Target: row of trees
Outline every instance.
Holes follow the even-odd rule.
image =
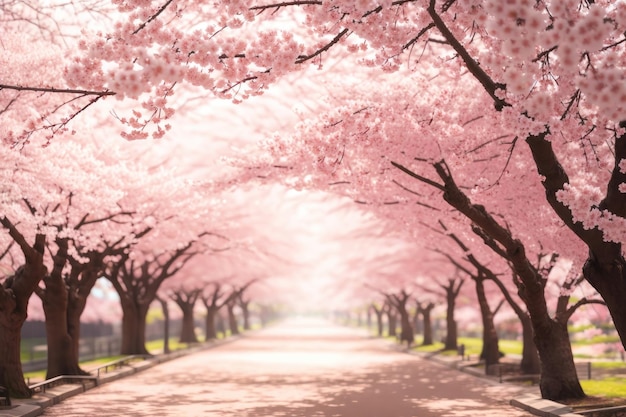
[[[607,306],[622,342],[626,347],[625,263],[622,245],[624,241],[625,123],[623,60],[626,28],[624,4],[618,1],[509,1],[481,0],[470,2],[423,0],[354,3],[343,1],[237,2],[151,2],[137,9],[123,2],[96,10],[112,16],[111,27],[96,26],[79,42],[67,40],[67,47],[49,34],[58,30],[45,19],[8,19],[7,30],[39,22],[31,37],[56,45],[35,57],[44,80],[63,80],[60,86],[38,86],[29,60],[21,59],[3,76],[1,113],[9,128],[2,138],[10,147],[24,147],[38,138],[48,143],[71,133],[70,123],[112,95],[121,101],[126,138],[164,137],[176,108],[185,108],[185,100],[177,101],[172,93],[201,90],[236,101],[260,94],[290,73],[304,72],[304,63],[331,67],[330,95],[294,133],[277,135],[239,158],[231,183],[241,184],[260,179],[347,196],[393,225],[396,232],[423,249],[410,267],[431,269],[417,281],[437,280],[446,269],[429,267],[440,258],[452,263],[474,281],[483,318],[493,311],[480,294],[486,282],[495,284],[532,332],[541,365],[541,393],[551,400],[584,396],[576,377],[566,323],[578,306],[593,300],[579,299],[568,305],[569,295],[583,280],[597,291]],[[59,207],[22,200],[22,209],[38,220],[30,240],[22,238],[9,206],[3,224],[23,252],[26,267],[14,276],[33,276],[15,290],[26,296],[46,274],[40,258],[52,241],[58,274],[66,254],[82,250],[60,244],[68,232],[48,234],[61,223],[55,215],[68,210],[69,200]],[[77,215],[63,230],[82,231],[101,221],[123,221],[126,212],[94,212],[83,220]],[[557,259],[570,264],[571,274],[559,280],[556,307],[549,307],[546,295],[555,279],[549,277]],[[24,39],[6,36],[4,54],[22,52]],[[35,12],[4,4],[6,15],[23,17]],[[203,237],[199,231],[171,249],[175,252]],[[56,50],[77,50],[55,64]],[[46,14],[47,18],[62,16],[70,26],[76,21],[60,12]],[[359,63],[383,71],[357,71]],[[112,239],[108,245],[125,246],[125,240]],[[144,231],[141,227],[123,236],[138,236]],[[383,283],[390,277],[376,276]]]
[[[82,143],[69,139],[50,143],[47,147],[27,146],[21,149],[4,149],[7,163],[2,168],[3,183],[1,253],[3,272],[0,290],[2,296],[0,330],[2,339],[0,367],[12,396],[24,397],[30,394],[23,377],[20,360],[20,329],[27,317],[45,320],[48,349],[47,377],[84,374],[78,363],[81,319],[88,308],[96,309],[100,319],[106,322],[119,320],[119,315],[88,303],[93,288],[100,278],[108,280],[117,295],[122,313],[122,354],[146,354],[145,329],[148,310],[157,302],[161,304],[164,316],[169,317],[169,303],[178,304],[183,316],[182,342],[196,342],[193,324],[193,309],[201,302],[206,315],[205,336],[208,340],[217,337],[216,318],[221,308],[226,311],[231,333],[237,333],[235,309],[241,309],[244,329],[249,327],[249,310],[252,299],[256,300],[261,320],[270,315],[272,303],[298,303],[312,289],[308,283],[315,274],[330,273],[337,259],[336,239],[343,239],[343,244],[367,237],[384,235],[384,230],[360,229],[366,217],[346,210],[350,202],[338,201],[330,205],[323,195],[318,195],[315,205],[302,199],[302,195],[271,187],[255,190],[233,189],[228,184],[193,181],[163,165],[156,168],[145,160],[129,161],[112,143],[104,150],[84,139]],[[300,274],[303,294],[290,292],[294,274]],[[365,260],[365,243],[355,250],[353,262]],[[345,212],[340,219],[344,229],[332,231],[333,217]],[[41,310],[33,308],[32,297],[40,298]],[[296,209],[302,212],[291,221],[285,217]],[[281,206],[266,204],[282,198]],[[368,237],[367,244],[375,246],[376,240]],[[258,201],[251,211],[250,197]],[[310,221],[312,228],[302,225],[303,219]],[[324,250],[309,251],[311,246],[318,246]],[[317,212],[323,205],[328,211]]]
[[[235,235],[240,227],[234,209],[226,217],[214,200],[197,198],[198,188],[164,170],[149,169],[143,164],[108,163],[112,149],[103,157],[92,147],[74,142],[52,143],[46,149],[35,147],[16,152],[4,149],[4,160],[12,162],[2,166],[3,186],[2,217],[2,264],[9,271],[0,288],[0,338],[3,342],[0,348],[0,366],[11,395],[21,397],[30,395],[20,368],[20,329],[28,314],[28,305],[32,295],[40,298],[45,318],[48,349],[48,376],[83,374],[77,361],[81,316],[85,310],[89,294],[100,277],[108,279],[119,296],[122,312],[122,354],[145,353],[145,324],[148,307],[159,297],[171,297],[182,306],[192,303],[188,298],[192,292],[180,283],[183,268],[191,259],[218,255],[224,251],[231,251],[230,260],[221,258],[221,266],[195,277],[195,287],[208,290],[196,293],[214,312],[226,302],[231,312],[236,299],[245,306],[243,293],[252,282],[250,276],[228,277],[227,265],[240,257],[247,244],[221,234],[229,228]],[[211,222],[221,226],[209,229]],[[242,267],[241,274],[250,273]]]

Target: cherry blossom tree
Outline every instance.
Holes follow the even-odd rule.
[[[200,295],[202,289],[189,290],[180,289],[174,290],[171,297],[181,310],[183,315],[182,318],[182,324],[181,333],[179,339],[180,343],[198,343],[199,341],[195,332],[195,328],[194,311],[196,306],[196,302]]]
[[[119,296],[123,312],[122,327],[122,341],[121,354],[148,354],[145,345],[145,334],[146,316],[151,303],[156,299],[158,289],[162,282],[180,270],[193,254],[191,250],[194,242],[191,241],[177,249],[165,250],[156,254],[146,253],[142,254],[135,252],[122,255],[119,260],[111,262],[104,275],[110,280]]]
[[[3,286],[6,295],[14,301],[3,308],[3,313],[12,318],[13,328],[18,333],[26,316],[28,301],[34,292],[44,296],[46,315],[57,314],[56,319],[47,319],[50,345],[49,354],[58,366],[70,371],[72,366],[77,367],[78,321],[84,306],[84,301],[95,281],[94,274],[78,266],[78,263],[87,264],[90,254],[95,252],[101,236],[101,223],[115,219],[118,214],[124,216],[117,205],[122,195],[117,189],[104,186],[101,175],[111,174],[104,166],[98,165],[87,149],[70,142],[44,149],[36,147],[22,150],[4,148],[3,153],[13,163],[2,165],[3,181],[2,224],[8,233],[21,249],[23,266],[17,264],[14,276],[4,281]],[[10,364],[15,360],[19,361],[19,336],[6,334],[4,346],[10,351],[13,344],[17,345],[17,356],[11,358],[15,353],[3,355],[3,365],[10,389],[18,396],[28,396],[28,391],[22,383],[21,368]],[[85,292],[72,284],[80,281],[81,274],[85,279]],[[102,189],[106,194],[100,198],[93,193],[93,189]],[[123,234],[111,238],[120,242],[124,240]],[[78,261],[72,266],[67,262],[71,258]],[[75,291],[69,296],[66,284]],[[80,183],[75,181],[77,175],[84,177]],[[72,159],[62,161],[67,155],[74,155]],[[8,294],[15,294],[15,288],[20,288],[17,297]],[[74,311],[67,316],[70,304]],[[102,171],[91,171],[95,167],[99,167]],[[29,239],[34,239],[35,244],[28,243]]]
[[[401,333],[400,334],[400,342],[407,342],[407,348],[410,348],[415,339],[414,338],[414,333],[407,308],[408,301],[410,300],[411,296],[410,294],[403,290],[399,293],[386,294],[386,297],[389,304],[395,308],[400,316]]]
[[[384,336],[383,335],[383,314],[385,306],[385,302],[372,302],[370,306],[370,310],[374,311],[376,317],[377,329],[377,335],[380,337]]]
[[[205,340],[212,340],[217,339],[218,335],[216,325],[216,321],[217,315],[222,308],[234,297],[235,293],[231,291],[227,292],[223,289],[221,283],[217,282],[211,285],[207,285],[201,297],[202,302],[206,310],[205,323]]]
[[[434,302],[428,302],[428,303],[416,300],[416,314],[422,315],[423,328],[423,336],[422,345],[425,346],[432,345],[434,342],[433,337],[433,333],[431,317],[431,313],[435,306]]]

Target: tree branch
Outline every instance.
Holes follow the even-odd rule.
[[[300,64],[312,59],[326,51],[330,49],[334,45],[340,41],[340,39],[348,33],[349,29],[346,28],[341,31],[327,44],[312,54],[308,55],[302,55],[298,56],[295,62],[296,64]]]
[[[294,6],[309,5],[321,5],[324,3],[319,0],[298,0],[294,1],[288,1],[264,5],[254,6],[250,7],[249,10],[258,10],[261,12],[265,11],[265,10],[274,8],[278,10],[282,7]]]
[[[500,89],[504,90],[507,86],[494,82],[480,66],[478,62],[474,60],[461,43],[456,38],[443,21],[435,9],[436,0],[431,0],[427,9],[436,27],[452,47],[459,55],[464,62],[467,68],[481,84],[489,95],[491,96],[494,102],[496,110],[501,110],[506,106],[511,106],[507,102],[499,98],[496,94],[496,90]]]
[[[582,223],[574,222],[571,210],[557,199],[557,192],[564,189],[565,185],[569,183],[569,177],[559,162],[551,144],[546,138],[549,132],[547,130],[539,135],[529,135],[526,139],[530,149],[539,174],[545,178],[542,184],[544,188],[547,201],[561,220],[594,252],[600,253],[602,248],[613,245],[615,253],[620,251],[618,244],[605,242],[601,231],[596,228],[585,230]],[[613,172],[619,171],[619,167],[616,165]],[[605,199],[607,205],[613,201]],[[623,149],[619,149],[626,152],[626,144]],[[619,158],[616,158],[616,164],[619,164]],[[617,178],[621,175],[615,175],[611,178]],[[621,145],[616,143],[616,149]],[[623,200],[623,196],[616,201]],[[623,208],[618,211],[622,212]]]
[[[159,9],[155,14],[150,17],[147,21],[143,23],[134,31],[131,33],[134,35],[136,34],[146,27],[146,25],[153,21],[154,20],[171,4],[173,0],[167,0]]]
[[[416,173],[412,171],[400,164],[393,161],[390,161],[393,166],[399,169],[403,172],[414,178],[431,186],[441,191],[445,191],[446,190],[444,186],[431,180]]]
[[[109,90],[103,91],[95,91],[76,89],[68,89],[45,87],[18,86],[12,85],[0,84],[0,90],[4,89],[8,89],[20,91],[45,92],[53,93],[57,93],[78,94],[86,96],[92,95],[99,96],[111,96],[116,95],[116,92],[110,91]]]

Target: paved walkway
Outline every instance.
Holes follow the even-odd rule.
[[[485,417],[519,417],[533,415],[509,405],[510,399],[529,390],[521,387],[494,383],[400,351],[387,341],[368,337],[363,331],[345,328],[311,319],[301,319],[287,322],[243,337],[233,342],[164,363],[141,372],[100,386],[45,409],[44,416],[178,416],[247,417],[446,417],[478,416]]]

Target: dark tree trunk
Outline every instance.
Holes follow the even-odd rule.
[[[422,323],[420,319],[419,302],[417,302],[417,304],[413,317],[413,325],[415,334],[422,334],[423,332],[423,328]]]
[[[236,316],[234,312],[234,307],[235,307],[232,303],[228,303],[227,306],[228,321],[229,329],[231,333],[231,335],[236,335],[240,334]]]
[[[69,322],[67,302],[67,293],[65,290],[59,291],[55,291],[53,286],[48,282],[46,285],[46,295],[42,301],[46,319],[45,321],[48,352],[47,351],[48,362],[46,380],[61,375],[82,375],[88,374],[79,367],[79,357],[78,344],[69,331]],[[73,328],[75,332],[79,329]]]
[[[534,334],[531,321],[529,316],[526,314],[521,316],[520,317],[522,328],[522,335],[523,345],[522,349],[521,370],[522,374],[539,374],[541,371],[541,365],[534,339]]]
[[[413,327],[407,311],[405,309],[402,311],[400,311],[401,331],[400,338],[401,342],[406,342],[409,349],[414,342],[414,336]]]
[[[181,290],[175,291],[172,297],[183,313],[182,322],[182,327],[180,337],[180,343],[199,343],[195,331],[195,325],[194,314],[195,304],[200,295],[201,290],[197,289],[198,290],[185,291]]]
[[[481,314],[483,329],[483,344],[480,359],[485,361],[485,367],[487,371],[491,365],[498,364],[500,359],[499,340],[493,320],[494,316],[490,307],[485,293],[484,284],[484,278],[480,277],[473,277],[475,283],[477,298],[479,303]]]
[[[402,290],[399,294],[391,294],[387,295],[388,304],[396,310],[400,317],[400,324],[401,328],[400,339],[400,343],[406,342],[409,349],[414,340],[414,334],[413,329],[407,309],[407,303],[410,297],[410,296],[406,291]]]
[[[225,302],[229,301],[229,298],[220,301],[224,295],[221,291],[221,285],[217,284],[214,284],[214,288],[210,294],[201,295],[201,299],[206,310],[205,323],[205,341],[217,339],[218,335],[218,325],[217,320],[222,320],[218,315],[219,310],[225,305]],[[264,310],[264,305],[262,308],[262,313]],[[261,314],[262,318],[263,314]]]
[[[62,375],[83,375],[88,374],[79,367],[79,360],[80,316],[84,308],[84,301],[81,305],[77,287],[76,294],[70,292],[70,288],[68,277],[63,278],[62,271],[67,262],[68,242],[64,239],[56,239],[58,250],[53,259],[53,269],[43,280],[46,288],[37,290],[37,294],[41,299],[45,317],[47,344],[47,379]],[[72,281],[79,282],[78,277],[79,273],[77,272]]]
[[[216,313],[216,324],[217,332],[222,334],[223,337],[227,336],[226,335],[226,326],[224,318],[222,314]]]
[[[80,357],[80,329],[81,317],[85,309],[88,298],[98,279],[101,277],[104,270],[104,258],[115,252],[111,246],[102,252],[91,251],[87,253],[88,263],[84,264],[80,264],[72,258],[68,258],[71,268],[69,280],[65,280],[68,295],[67,316],[67,331],[73,345],[73,350],[76,354],[77,375],[84,375],[89,374],[82,370],[79,365]]]
[[[123,313],[122,324],[122,344],[121,353],[131,355],[136,354],[145,355],[149,354],[145,346],[146,317],[150,304],[156,299],[159,288],[163,281],[178,272],[194,254],[185,254],[191,248],[193,240],[183,247],[173,252],[168,256],[163,256],[158,260],[145,260],[141,262],[129,258],[128,253],[123,254],[122,259],[108,267],[105,276],[112,284],[120,298]]]
[[[182,327],[180,337],[180,343],[198,343],[197,337],[195,333],[194,312],[194,304],[178,304],[183,313],[182,322]]]
[[[539,356],[534,341],[534,335],[532,322],[529,315],[512,297],[510,292],[498,277],[492,274],[490,278],[500,289],[504,297],[519,319],[522,326],[522,338],[523,344],[522,348],[521,371],[524,374],[539,374],[541,369]]]
[[[457,324],[454,317],[456,297],[447,296],[447,300],[446,321],[446,335],[444,343],[444,350],[457,350],[458,344]]]
[[[9,234],[19,247],[24,255],[25,264],[16,270],[15,274],[6,278],[0,285],[0,372],[3,376],[10,396],[16,398],[30,398],[32,393],[25,381],[21,364],[20,350],[21,344],[21,328],[27,317],[28,302],[40,282],[44,278],[47,271],[43,261],[46,239],[44,235],[37,234],[33,245],[29,245],[24,237],[7,217],[0,217],[0,223],[7,229]]]
[[[387,311],[388,336],[393,337],[397,337],[397,315],[394,313],[390,307]]]
[[[169,341],[170,333],[170,317],[168,304],[166,300],[159,297],[157,297],[157,302],[158,300],[161,306],[164,319],[163,329],[164,337],[164,342],[163,353],[167,354],[171,352]]]
[[[383,319],[384,309],[382,308],[377,308],[377,307],[373,305],[372,308],[373,309],[376,316],[377,324],[377,333],[378,337],[382,337],[383,335],[384,328],[383,323]]]
[[[434,343],[433,336],[432,324],[430,310],[428,310],[424,313],[423,317],[424,329],[423,341],[422,345],[427,346],[427,345],[431,345]]]
[[[239,305],[242,311],[243,321],[243,330],[250,330],[250,318],[249,305],[249,301],[241,301]]]
[[[422,346],[426,346],[431,345],[434,343],[433,337],[433,333],[431,316],[431,312],[435,306],[432,302],[423,307],[419,303],[419,310],[423,317],[423,326],[424,330]]]
[[[585,395],[579,381],[574,363],[570,340],[567,326],[552,322],[545,322],[543,326],[535,326],[535,343],[541,359],[541,372],[540,389],[543,398],[553,399],[576,398],[583,398]]]
[[[135,303],[127,301],[122,301],[121,304],[123,313],[122,322],[122,330],[121,355],[148,355],[149,353],[146,348],[145,341],[146,321],[148,306],[142,305],[135,305]]]
[[[597,256],[592,253],[583,268],[583,273],[585,278],[598,292],[604,300],[613,320],[614,326],[617,331],[624,349],[626,349],[626,263],[621,254],[621,244],[619,249],[615,249],[607,243],[607,253],[603,254],[603,258],[612,260],[609,262],[600,262]],[[626,137],[621,140],[626,142]],[[611,256],[612,251],[616,252]]]
[[[446,336],[444,342],[444,350],[457,350],[458,337],[457,332],[457,326],[454,315],[455,313],[455,304],[459,293],[465,281],[464,279],[456,278],[451,278],[446,285],[440,284],[441,288],[445,291],[447,307],[446,308]]]
[[[20,356],[21,332],[22,325],[26,318],[25,308],[23,313],[14,312],[14,314],[3,314],[0,317],[0,348],[0,374],[4,376],[4,383],[9,392],[9,395],[14,398],[30,398],[32,394],[30,388],[26,385],[23,373]],[[5,303],[1,303],[0,307],[4,307]]]
[[[217,308],[208,306],[206,315],[205,320],[205,341],[217,339],[216,317],[218,310]]]

